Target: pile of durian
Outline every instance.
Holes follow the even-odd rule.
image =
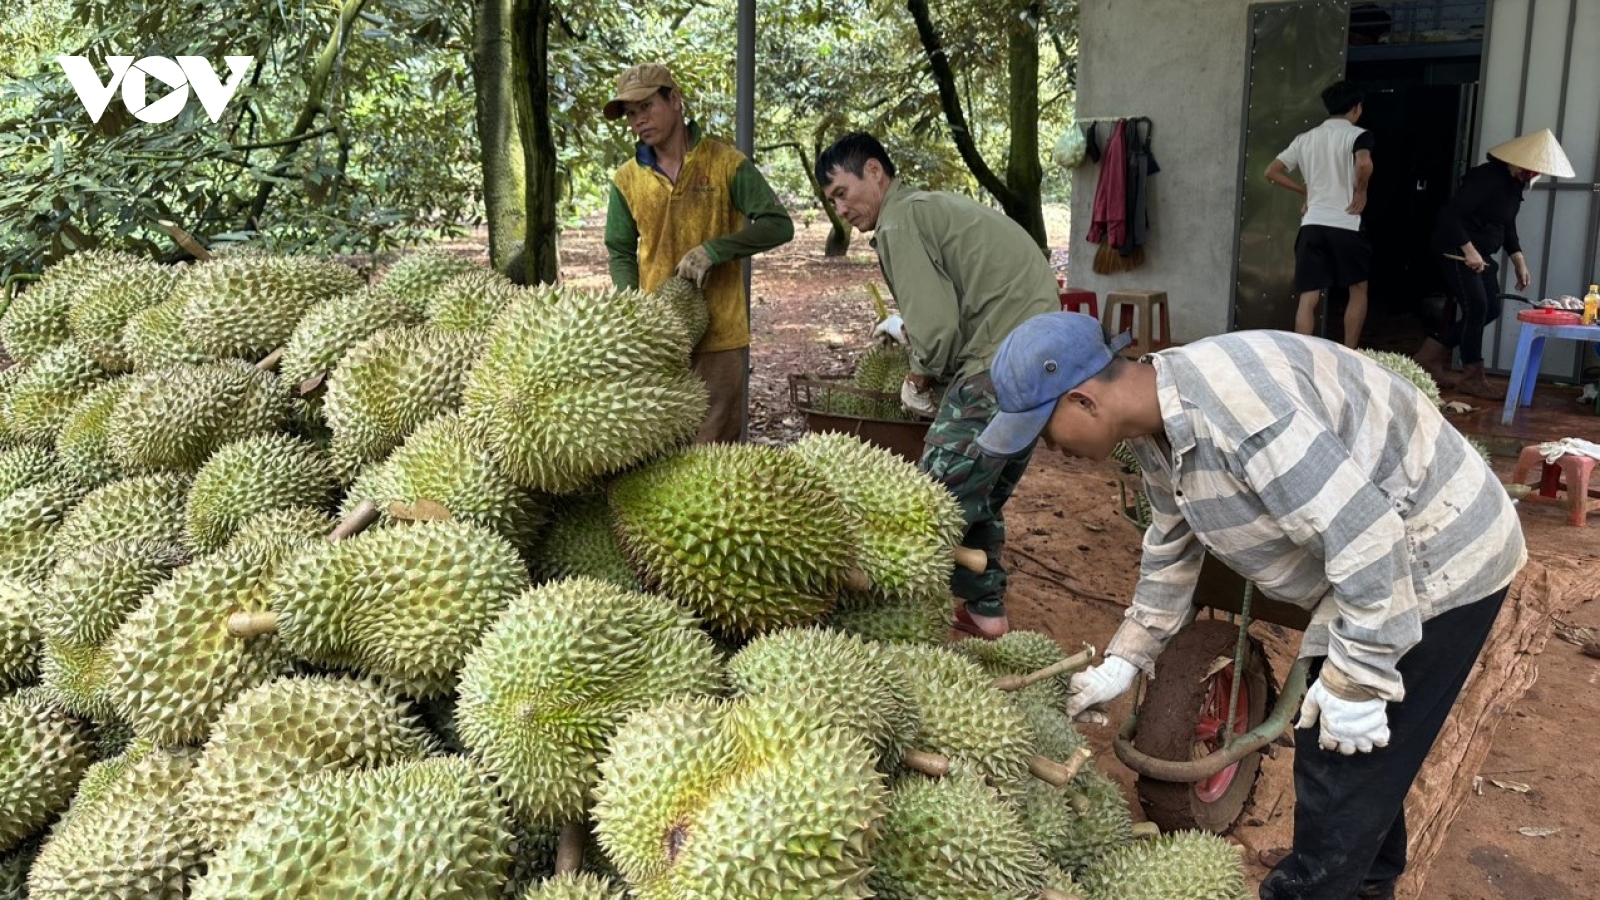
[[[900,402],[901,385],[910,371],[909,349],[896,343],[887,342],[872,346],[859,357],[848,386],[862,392],[833,389],[824,391],[813,399],[817,412],[891,421],[908,421],[913,417]]]
[[[816,898],[1234,900],[1247,893],[1236,851],[1213,835],[1177,834],[1139,841],[1126,804],[1062,711],[1070,673],[1088,663],[1036,632],[948,645],[950,569],[962,555],[960,514],[948,492],[893,455],[839,435],[812,435],[788,447],[686,446],[707,405],[689,357],[706,324],[704,298],[680,281],[653,295],[520,287],[458,258],[429,252],[403,258],[374,286],[330,261],[236,253],[179,268],[89,251],[52,266],[0,317],[0,340],[17,363],[0,373],[0,898]]]

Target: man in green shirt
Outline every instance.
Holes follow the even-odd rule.
[[[725,142],[702,136],[697,124],[685,118],[683,96],[666,66],[646,63],[629,69],[619,77],[616,95],[603,109],[606,119],[625,118],[638,140],[635,156],[614,173],[605,231],[613,286],[653,291],[675,273],[704,288],[711,321],[694,353],[693,366],[710,390],[709,411],[695,442],[740,441],[746,408],[745,387],[750,336],[744,281],[737,261],[790,241],[794,224],[757,168],[743,154]]]
[[[1046,256],[1023,227],[996,211],[957,194],[914,190],[895,179],[895,167],[880,142],[868,133],[852,133],[840,139],[817,158],[816,177],[838,213],[860,231],[874,231],[872,244],[901,314],[882,321],[876,330],[910,346],[910,373],[901,389],[902,402],[913,411],[932,418],[920,467],[951,490],[960,504],[968,527],[962,543],[988,553],[988,570],[979,575],[957,568],[951,578],[952,593],[963,603],[956,611],[956,628],[981,637],[996,638],[1008,631],[1004,602],[1007,576],[1000,559],[1005,539],[1002,508],[1025,471],[1031,454],[1004,461],[982,455],[975,440],[999,409],[988,370],[995,351],[1011,330],[1028,318],[1060,309],[1058,287]]]

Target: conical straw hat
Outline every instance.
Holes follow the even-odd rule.
[[[1548,176],[1567,178],[1575,177],[1575,173],[1567,157],[1550,129],[1546,128],[1520,136],[1489,149],[1488,155],[1507,163]]]

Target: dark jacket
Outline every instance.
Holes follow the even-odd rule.
[[[1506,163],[1492,159],[1469,170],[1455,193],[1439,211],[1432,238],[1432,248],[1437,253],[1460,254],[1462,245],[1469,241],[1486,260],[1503,249],[1509,254],[1522,252],[1515,224],[1526,186],[1511,173]]]

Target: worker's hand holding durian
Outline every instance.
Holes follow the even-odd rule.
[[[901,386],[900,398],[902,405],[913,414],[929,418],[937,417],[940,398],[931,385],[926,383],[919,384],[915,376],[907,376]]]
[[[703,245],[699,245],[687,252],[677,264],[675,274],[693,283],[698,288],[704,288],[710,271],[714,264],[708,252]]]
[[[1139,669],[1134,664],[1118,656],[1107,656],[1100,664],[1074,675],[1071,680],[1071,694],[1068,698],[1066,709],[1069,716],[1075,719],[1085,712],[1109,702],[1127,692],[1131,687]]]
[[[885,336],[904,346],[909,346],[903,319],[899,314],[895,313],[888,316],[877,324],[873,331],[874,337]]]

